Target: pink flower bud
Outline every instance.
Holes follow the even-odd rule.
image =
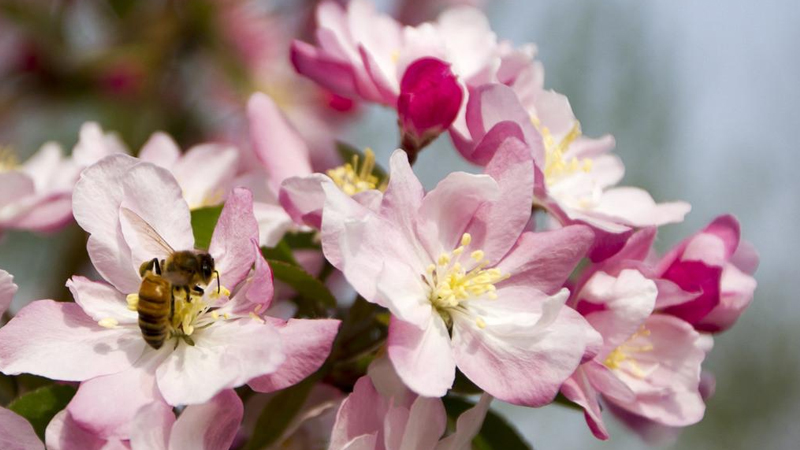
[[[415,153],[449,127],[456,118],[463,99],[463,92],[448,64],[436,58],[423,58],[417,60],[408,66],[401,80],[400,93],[397,101],[398,119],[402,134],[403,147],[406,151]]]

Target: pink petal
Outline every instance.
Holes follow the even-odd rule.
[[[198,404],[208,401],[223,389],[238,387],[259,376],[275,372],[285,360],[278,332],[271,325],[261,323],[253,319],[247,318],[221,322],[201,330],[196,330],[192,337],[196,345],[192,346],[181,343],[157,369],[156,374],[159,390],[170,405]]]
[[[131,448],[134,450],[142,449],[155,450],[167,450],[172,429],[175,422],[175,415],[172,407],[162,402],[155,402],[140,408],[133,419],[131,426],[132,431],[130,439]]]
[[[463,450],[469,448],[473,440],[481,430],[486,415],[493,399],[490,395],[484,393],[476,405],[463,413],[459,416],[456,422],[456,429],[454,433],[441,441],[435,448],[435,450]]]
[[[664,224],[682,222],[685,215],[691,210],[690,205],[684,202],[673,202],[656,204],[652,197],[644,190],[631,187],[619,187],[606,190],[603,194],[598,205],[592,210],[597,213],[618,218],[625,224],[637,227],[654,226],[660,226]]]
[[[152,163],[167,170],[171,170],[179,159],[181,155],[180,149],[173,139],[168,134],[161,132],[155,132],[151,136],[141,149],[138,158],[143,161]]]
[[[274,102],[267,96],[261,93],[254,93],[248,103],[248,116],[251,140],[256,154],[262,163],[268,175],[269,182],[274,192],[277,193],[283,180],[290,177],[310,175],[312,172],[308,147],[302,139],[286,120]]]
[[[296,72],[313,80],[325,88],[342,96],[350,98],[358,98],[359,94],[356,87],[356,76],[352,66],[346,62],[335,59],[316,48],[304,42],[294,41],[291,47],[291,60]]]
[[[530,208],[533,198],[533,163],[527,148],[519,139],[509,138],[502,142],[484,172],[496,180],[500,189],[499,195],[496,201],[482,205],[468,229],[473,239],[473,248],[482,249],[485,253],[485,260],[488,265],[496,264],[509,250],[522,233],[530,218]]]
[[[727,264],[723,270],[720,281],[721,285],[720,303],[695,326],[702,331],[717,332],[726,330],[733,326],[740,316],[748,307],[752,301],[757,282],[753,277],[741,271],[732,264]]]
[[[472,381],[491,395],[509,403],[528,406],[541,406],[552,401],[561,385],[578,367],[590,342],[594,340],[596,335],[581,316],[570,308],[562,307],[568,296],[566,289],[549,298],[540,292],[526,288],[515,287],[499,289],[497,299],[482,307],[476,302],[469,310],[485,321],[485,327],[479,327],[473,317],[454,315],[453,336],[453,349],[459,369]]]
[[[0,270],[0,316],[6,312],[18,288],[13,282],[14,277],[4,270]]]
[[[386,404],[381,398],[368,377],[364,376],[358,379],[354,386],[353,391],[342,403],[337,413],[330,440],[329,450],[364,448],[374,449],[374,440],[377,436],[378,431],[382,429],[382,421],[386,411]],[[353,441],[367,435],[373,435],[373,439],[365,439],[368,441],[355,446]]]
[[[131,424],[137,411],[144,406],[154,402],[162,402],[163,400],[156,386],[154,375],[156,367],[167,353],[163,351],[159,353],[150,352],[133,367],[115,374],[97,377],[83,382],[67,408],[73,420],[85,430],[105,439],[115,438],[120,439],[129,439],[133,430]]]
[[[83,312],[96,321],[112,318],[121,324],[138,324],[138,313],[127,308],[126,296],[107,284],[93,281],[77,275],[67,281],[66,285],[70,290],[76,303],[81,306]]]
[[[203,144],[191,148],[175,165],[172,171],[182,190],[184,198],[191,209],[213,206],[223,202],[231,188],[239,163],[239,151],[234,147],[216,144]]]
[[[116,373],[127,369],[140,357],[146,345],[139,332],[124,328],[108,329],[99,326],[96,321],[87,316],[77,304],[55,302],[51,300],[34,301],[24,308],[6,325],[0,331],[0,370],[9,375],[28,373],[64,381],[81,381],[103,375]]]
[[[87,250],[95,268],[102,276],[122,292],[137,292],[141,280],[132,269],[133,265],[128,245],[125,240],[119,225],[119,207],[124,196],[123,188],[119,180],[127,174],[128,170],[138,163],[136,159],[125,155],[116,155],[108,158],[84,170],[73,191],[73,213],[78,224],[91,235],[88,240]]]
[[[398,261],[386,258],[383,263],[381,270],[378,274],[376,286],[376,295],[367,299],[389,309],[393,316],[400,320],[414,325],[421,329],[425,329],[429,323],[431,314],[435,314],[428,298],[430,289],[422,279],[421,272],[412,268]],[[349,279],[353,278],[349,271],[345,275],[350,275]]]
[[[457,247],[462,236],[466,232],[478,209],[487,202],[493,202],[497,200],[500,193],[498,183],[490,176],[469,174],[462,172],[455,172],[450,174],[425,196],[418,213],[420,217],[419,232],[429,254],[436,257],[444,251],[449,252]]]
[[[95,163],[110,155],[128,153],[124,146],[116,135],[111,133],[104,133],[101,127],[96,122],[86,122],[81,127],[79,134],[79,140],[72,152],[72,157],[75,162],[81,166],[85,167]]]
[[[10,450],[44,450],[44,446],[35,433],[32,426],[26,419],[7,409],[0,407],[0,448]]]
[[[220,282],[232,289],[242,281],[250,270],[254,261],[253,240],[257,240],[259,235],[258,224],[253,214],[253,205],[252,194],[248,190],[241,188],[235,188],[226,201],[213,233],[208,252],[214,257],[215,267],[219,272]]]
[[[447,391],[452,385],[455,378],[455,359],[451,347],[449,334],[443,320],[436,314],[432,314],[425,328],[421,329],[416,326],[392,317],[390,323],[387,345],[388,355],[399,376],[410,389],[420,395],[431,397],[440,397],[445,395]]]
[[[556,292],[562,287],[576,265],[585,255],[593,241],[593,233],[587,226],[574,225],[551,231],[534,233],[530,232],[524,232],[509,253],[496,267],[504,274],[511,274],[510,278],[502,283],[503,286],[526,286],[551,294]]]
[[[561,392],[564,396],[584,409],[584,415],[586,422],[593,434],[597,439],[606,440],[610,437],[607,430],[602,417],[602,408],[598,400],[598,394],[588,380],[580,367],[571,377],[564,382],[561,388]]]
[[[169,440],[169,450],[206,450],[229,449],[235,438],[243,417],[244,410],[241,400],[233,390],[224,390],[218,394],[206,404],[188,406],[174,424]]]
[[[149,163],[140,163],[127,170],[121,178],[116,180],[105,180],[109,183],[122,183],[124,195],[116,205],[119,223],[127,244],[131,251],[134,274],[138,276],[138,269],[142,263],[155,257],[164,258],[168,256],[160,245],[155,245],[152,236],[133,227],[125,215],[120,210],[121,206],[134,212],[159,234],[174,250],[190,250],[194,248],[194,237],[191,226],[190,212],[178,183],[170,172]],[[153,198],[158,198],[159,202],[154,202]]]
[[[55,415],[48,425],[45,434],[45,442],[49,450],[128,450],[131,448],[121,441],[116,439],[107,440],[97,436],[85,430],[77,423],[73,419],[66,408]]]
[[[447,421],[447,416],[442,401],[437,398],[432,398],[418,397],[412,405],[408,415],[408,420],[405,425],[405,429],[402,435],[402,444],[396,449],[401,450],[433,449],[446,429]]]
[[[320,229],[322,225],[322,211],[325,203],[326,195],[321,185],[329,180],[327,176],[322,174],[314,174],[304,177],[295,177],[287,178],[282,184],[280,188],[279,200],[281,205],[293,220],[296,224],[306,225],[315,228]]]
[[[407,156],[403,150],[394,150],[390,160],[390,180],[384,195],[380,214],[396,225],[398,229],[410,232],[414,229],[413,218],[417,216],[418,212],[422,206],[424,191],[422,186],[409,165]]]
[[[306,378],[320,368],[330,353],[332,346],[340,325],[340,321],[332,319],[309,320],[303,319],[291,319],[287,322],[277,319],[271,320],[281,337],[283,345],[283,350],[286,355],[286,359],[274,373],[256,378],[249,382],[250,387],[259,392],[271,392],[291,386]]]

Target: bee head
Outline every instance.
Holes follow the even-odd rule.
[[[215,265],[213,257],[207,253],[202,253],[198,255],[200,263],[200,274],[205,282],[211,281],[211,278],[215,271]]]

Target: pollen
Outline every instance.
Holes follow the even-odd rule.
[[[133,294],[128,294],[126,298],[127,306],[128,310],[134,311],[138,311],[138,307],[139,297],[137,293],[131,293]]]
[[[653,347],[650,343],[643,345],[634,345],[634,341],[639,339],[648,337],[651,333],[643,326],[624,343],[608,354],[603,364],[611,370],[621,370],[626,372],[637,378],[643,379],[647,376],[647,372],[637,363],[635,356],[638,353],[653,351]]]
[[[113,329],[118,327],[119,323],[116,319],[112,318],[104,318],[97,322],[99,326],[109,329]]]
[[[581,136],[580,122],[576,121],[568,133],[558,142],[548,128],[542,125],[537,117],[532,116],[531,121],[541,134],[545,148],[545,165],[544,169],[545,181],[549,186],[569,175],[579,172],[591,172],[593,165],[593,161],[588,158],[580,159],[576,157],[569,158],[565,157],[570,145]]]
[[[487,269],[484,259],[485,255],[483,251],[478,249],[468,254],[473,261],[468,265],[469,260],[461,263],[461,256],[471,241],[471,236],[465,233],[462,237],[460,246],[450,252],[442,253],[437,259],[437,263],[428,266],[426,279],[431,287],[430,294],[430,300],[434,307],[443,314],[450,309],[457,309],[463,306],[463,302],[480,299],[497,299],[495,284],[509,277],[496,268]],[[484,320],[478,316],[475,320],[480,329],[486,325]],[[470,269],[464,268],[476,264]]]
[[[374,189],[385,190],[385,185],[381,183],[378,177],[373,174],[375,166],[375,153],[368,147],[364,153],[364,160],[360,163],[358,155],[353,155],[352,161],[343,165],[327,171],[327,174],[342,191],[351,196],[361,192]]]

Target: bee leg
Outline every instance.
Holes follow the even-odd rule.
[[[185,292],[187,304],[191,302],[191,288],[190,290],[189,286],[184,286],[183,288]]]
[[[192,290],[197,294],[201,296],[203,296],[205,291],[204,290],[204,289],[196,285],[192,287]]]
[[[188,335],[184,334],[182,337],[186,343],[190,346],[195,346],[195,343],[192,338]]]
[[[146,262],[141,265],[139,270],[140,272],[140,276],[144,277],[147,272],[151,272],[155,268],[156,275],[161,275],[161,271],[157,257],[153,259]]]
[[[217,292],[217,294],[220,294],[221,287],[220,284],[220,280],[219,271],[217,270],[213,271],[215,272],[217,280],[218,287]]]

